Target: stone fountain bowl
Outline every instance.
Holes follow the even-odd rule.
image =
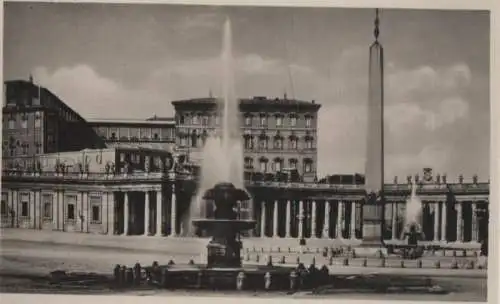
[[[237,219],[233,220],[225,219],[196,219],[192,221],[195,226],[203,230],[209,231],[216,227],[221,230],[224,230],[236,232],[253,229],[256,224],[256,220],[247,220]]]
[[[212,188],[206,191],[203,196],[203,199],[208,200],[221,201],[245,201],[250,199],[250,198],[247,192],[241,189],[236,188],[232,183],[226,182],[221,182],[216,185]]]

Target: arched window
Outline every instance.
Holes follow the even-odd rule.
[[[289,160],[289,167],[292,169],[297,169],[297,163],[298,163],[297,159],[293,158],[292,158],[290,159]]]

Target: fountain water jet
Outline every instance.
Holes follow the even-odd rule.
[[[203,157],[202,156],[201,173],[197,193],[190,205],[189,212],[183,222],[188,224],[188,234],[193,236],[194,232],[193,220],[205,218],[209,216],[214,207],[213,203],[208,202],[203,199],[205,192],[213,187],[220,182],[227,182],[232,184],[238,189],[244,189],[244,179],[243,146],[240,128],[240,118],[239,103],[235,93],[234,84],[234,79],[232,45],[232,36],[230,19],[226,19],[224,26],[221,58],[222,99],[217,99],[217,108],[219,117],[222,117],[222,125],[219,134],[208,137],[202,151]],[[253,215],[252,201],[251,198],[247,202],[247,219],[251,219]],[[245,217],[242,213],[240,216]]]
[[[410,234],[414,234],[416,233],[421,235],[423,232],[421,224],[422,218],[422,203],[419,197],[417,196],[416,191],[417,186],[415,182],[411,184],[412,186],[410,198],[407,200],[406,207],[404,228],[402,232],[402,239],[406,239],[410,237],[409,233]]]

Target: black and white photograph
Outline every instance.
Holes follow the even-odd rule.
[[[491,216],[491,120],[491,10],[481,9],[312,6],[214,5],[158,3],[3,2],[3,78],[0,261],[0,294],[40,294],[70,297],[79,295],[146,296],[169,301],[169,297],[221,297],[324,300],[366,300],[487,302],[491,281]]]

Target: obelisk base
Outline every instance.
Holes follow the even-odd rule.
[[[384,243],[382,231],[383,231],[382,217],[383,213],[383,206],[378,203],[368,203],[363,206],[363,234],[362,241],[360,247],[365,251],[376,253],[380,251],[385,255],[387,255],[387,249]]]

